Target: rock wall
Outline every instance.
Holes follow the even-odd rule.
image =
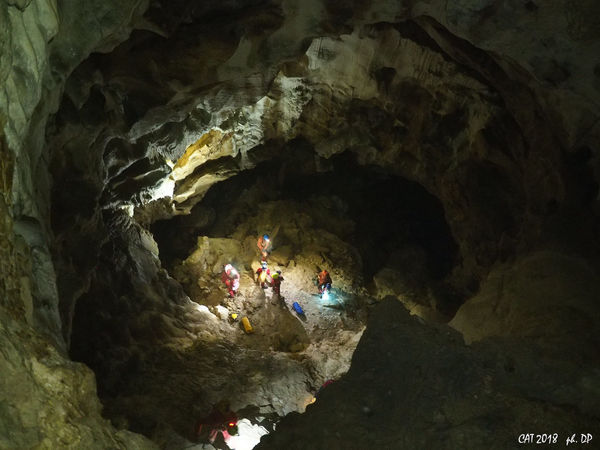
[[[87,367],[69,361],[61,331],[55,273],[49,250],[50,241],[49,198],[50,180],[47,149],[44,140],[46,122],[49,114],[56,111],[64,80],[78,63],[101,44],[106,50],[128,34],[129,22],[115,21],[124,11],[129,20],[140,3],[121,4],[122,10],[116,8],[116,3],[87,3],[88,12],[84,15],[74,2],[41,1],[5,1],[0,7],[0,77],[3,87],[0,91],[0,202],[1,268],[0,291],[0,333],[2,340],[0,395],[0,446],[4,448],[155,448],[146,438],[124,431],[117,431],[101,417],[101,406],[96,396],[94,376]],[[108,10],[112,16],[99,21]]]
[[[149,449],[157,447],[145,438],[125,430],[116,431],[101,415],[102,407],[97,396],[94,376],[90,369],[82,364],[69,361],[46,339],[19,318],[11,317],[3,307],[0,311],[0,344],[2,348],[0,390],[0,448],[31,448],[50,449],[54,448],[125,449]]]
[[[50,199],[51,179],[48,166],[49,156],[44,138],[48,116],[57,111],[65,80],[76,66],[93,51],[108,51],[129,34],[132,19],[142,13],[147,5],[142,0],[123,3],[87,3],[83,10],[71,1],[9,1],[0,10],[0,22],[3,33],[0,72],[4,88],[0,94],[0,115],[3,119],[3,129],[8,151],[16,162],[12,176],[11,197],[11,212],[17,233],[30,249],[32,294],[35,302],[34,315],[38,328],[52,334],[56,345],[63,346],[54,269],[49,249],[50,223]]]
[[[276,432],[263,437],[256,449],[307,448],[351,449],[376,448],[409,448],[422,449],[489,448],[494,449],[517,448],[519,435],[523,433],[556,433],[556,446],[564,446],[568,437],[597,430],[600,423],[600,411],[593,399],[599,382],[597,370],[593,367],[540,356],[536,348],[523,341],[509,339],[489,341],[469,348],[463,344],[461,336],[447,326],[432,327],[411,316],[394,298],[383,300],[373,312],[364,334],[354,354],[350,370],[343,378],[326,387],[304,414],[290,414],[279,423]]]
[[[571,358],[586,361],[594,361],[600,347],[598,336],[600,320],[600,306],[591,299],[600,298],[600,286],[597,268],[581,257],[546,250],[527,255],[510,264],[504,264],[494,267],[482,285],[481,290],[461,307],[449,325],[461,332],[467,342],[479,341],[491,336],[526,337],[553,354],[565,356],[571,354]]]

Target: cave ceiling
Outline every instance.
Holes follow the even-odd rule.
[[[302,8],[292,2],[217,3],[153,2],[128,39],[109,52],[91,54],[66,81],[63,104],[47,130],[55,182],[52,196],[54,228],[58,234],[79,235],[78,229],[98,226],[96,209],[133,208],[147,221],[188,213],[213,185],[285,152],[285,144],[299,139],[308,142],[321,162],[343,152],[352,152],[359,164],[380,166],[390,173],[419,183],[442,202],[447,220],[460,249],[463,270],[456,274],[463,286],[476,283],[496,259],[508,257],[543,233],[546,216],[573,204],[586,207],[597,201],[596,156],[591,152],[598,133],[597,76],[591,59],[576,57],[570,49],[592,53],[597,47],[593,27],[583,20],[580,6],[569,9],[568,25],[558,34],[543,17],[552,17],[560,1],[540,8],[533,2],[516,2],[519,33],[505,34],[501,28],[514,19],[509,8],[492,2],[474,7],[461,3],[442,7],[440,2],[424,2],[413,6],[378,1],[347,9],[327,1]],[[173,200],[155,201],[167,192]],[[70,206],[75,202],[83,206],[75,212]]]

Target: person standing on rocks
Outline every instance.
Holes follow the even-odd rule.
[[[259,238],[257,242],[257,245],[263,261],[267,261],[269,255],[271,251],[271,242],[270,238],[268,234],[265,234]]]
[[[261,263],[261,267],[258,268],[256,272],[257,277],[256,281],[258,285],[265,289],[272,284],[272,278],[270,274],[270,270],[268,267],[267,263],[264,259]]]
[[[281,282],[285,280],[281,274],[281,270],[277,270],[272,276],[272,280],[273,294],[277,295],[278,300],[281,300],[280,290],[281,284]]]
[[[332,280],[330,275],[327,270],[324,269],[318,273],[317,278],[318,288],[319,294],[322,298],[324,292],[331,290]]]
[[[223,266],[222,280],[228,290],[229,297],[234,297],[239,289],[240,281],[240,276],[238,271],[230,264],[227,264]]]

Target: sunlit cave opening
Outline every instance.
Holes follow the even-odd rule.
[[[294,411],[301,412],[314,401],[316,392],[329,380],[339,379],[347,370],[372,306],[385,297],[396,296],[411,312],[434,322],[448,321],[462,299],[454,293],[450,274],[461,258],[439,201],[421,186],[376,166],[361,166],[349,152],[327,159],[320,158],[306,141],[298,139],[277,147],[264,148],[275,156],[213,185],[185,214],[148,224],[152,235],[133,230],[141,247],[151,251],[154,266],[161,266],[158,276],[146,271],[147,254],[130,260],[121,250],[132,245],[115,237],[101,248],[100,259],[88,291],[78,300],[73,317],[70,353],[75,360],[84,362],[96,372],[99,395],[105,406],[104,414],[115,424],[144,434],[175,449],[174,435],[190,443],[207,441],[198,428],[224,401],[239,421],[238,434],[226,437],[229,448],[252,448],[264,434],[273,430],[280,417]],[[261,266],[257,238],[268,233],[272,244],[267,262],[270,274],[282,277],[279,296],[272,284],[257,285],[257,271]],[[240,274],[239,290],[231,298],[222,280],[223,266],[230,263]],[[149,210],[172,201],[165,195],[144,207],[135,208],[134,219],[147,220]],[[316,277],[321,270],[328,270],[333,281],[331,291],[319,296]],[[178,162],[157,189],[163,190],[166,182],[177,192]],[[106,211],[107,221],[128,220],[129,214]],[[167,208],[184,208],[184,200]],[[132,269],[144,283],[131,278]]]

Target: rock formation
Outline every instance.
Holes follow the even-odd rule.
[[[438,449],[485,448],[501,449],[518,447],[519,435],[525,433],[550,434],[557,446],[564,446],[567,437],[589,433],[597,428],[598,407],[595,399],[599,380],[597,370],[581,368],[578,364],[546,360],[542,362],[532,349],[515,340],[492,340],[466,348],[458,333],[446,326],[437,327],[427,326],[412,316],[393,298],[387,298],[375,311],[353,357],[351,368],[343,379],[326,387],[305,414],[290,414],[279,423],[277,432],[265,437],[257,449],[353,448],[434,448]]]

